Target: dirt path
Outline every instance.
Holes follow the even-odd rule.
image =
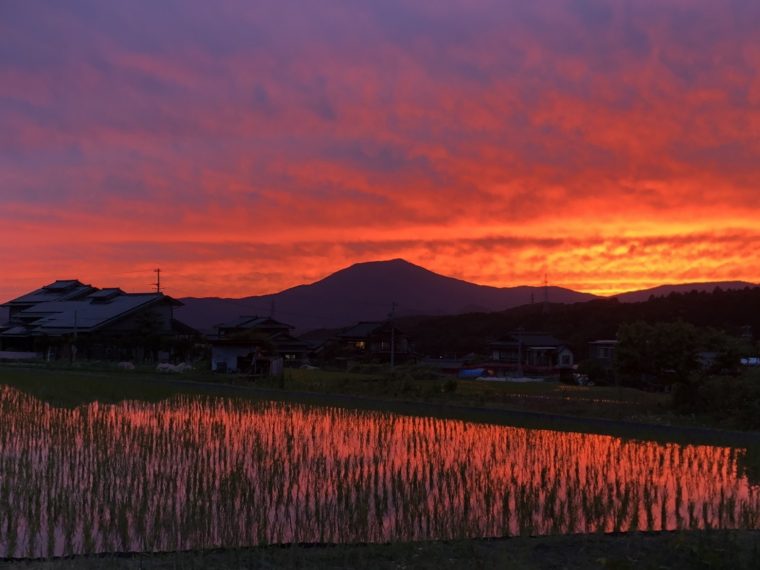
[[[760,531],[690,531],[680,532],[558,536],[371,545],[313,546],[306,545],[276,546],[246,549],[157,554],[142,554],[83,556],[47,561],[0,561],[0,567],[12,570],[139,570],[278,568],[334,568],[397,569],[414,568],[437,570],[506,568],[519,570],[532,569],[606,569],[610,570],[671,569],[755,570],[760,567]]]

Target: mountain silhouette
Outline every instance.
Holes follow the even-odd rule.
[[[446,315],[480,311],[484,312],[497,311],[544,300],[544,288],[525,286],[501,288],[474,284],[466,281],[440,275],[402,259],[387,260],[359,263],[338,271],[315,283],[294,287],[275,294],[247,297],[239,299],[217,298],[182,298],[184,306],[176,310],[177,318],[201,331],[208,331],[216,324],[245,315],[273,315],[276,319],[293,325],[300,332],[318,328],[331,328],[343,326],[362,320],[386,320],[395,303],[395,315]],[[594,295],[551,286],[546,289],[551,303],[571,303],[595,299]]]
[[[706,292],[711,292],[717,288],[728,290],[743,289],[747,287],[757,287],[752,283],[741,281],[726,281],[724,282],[705,282],[663,285],[647,289],[628,292],[614,296],[621,302],[646,302],[651,296],[658,297],[668,296],[671,293],[685,293],[693,291]]]

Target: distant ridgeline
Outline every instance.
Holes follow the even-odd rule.
[[[735,337],[751,336],[753,343],[760,334],[760,287],[749,288],[727,291],[719,289],[709,292],[672,293],[662,297],[652,297],[647,301],[636,303],[625,303],[614,299],[601,299],[572,304],[551,304],[546,312],[541,304],[522,306],[495,313],[477,313],[449,316],[401,318],[397,320],[398,327],[415,340],[415,346],[419,353],[434,355],[455,352],[461,355],[470,352],[481,353],[485,342],[494,340],[511,330],[542,330],[563,339],[575,350],[583,354],[589,341],[615,337],[620,324],[641,321],[650,323],[682,320],[699,327],[713,327]]]

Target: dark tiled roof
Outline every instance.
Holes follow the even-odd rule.
[[[341,338],[366,338],[382,327],[386,323],[380,322],[363,321],[341,332],[338,336]]]
[[[74,331],[87,332],[95,330],[109,323],[124,317],[138,310],[158,303],[167,302],[177,305],[181,303],[161,293],[147,293],[143,294],[121,294],[105,300],[88,298],[70,301],[65,300],[41,302],[20,312],[18,316],[24,320],[25,325],[19,325],[0,333],[4,336],[24,336],[38,334],[61,334]]]
[[[92,293],[87,296],[88,299],[110,299],[120,295],[124,295],[126,293],[119,288],[104,288]]]
[[[53,301],[76,300],[98,291],[98,289],[88,285],[84,284],[77,280],[59,280],[41,288],[9,301],[2,305],[7,307],[14,306],[21,306]]]
[[[217,324],[214,328],[221,329],[244,329],[249,330],[259,328],[279,328],[284,327],[289,328],[293,328],[291,325],[277,321],[269,317],[249,316],[241,316],[234,320],[225,323]]]
[[[492,347],[516,345],[520,343],[524,346],[532,346],[553,347],[562,346],[567,344],[546,333],[540,332],[513,332],[492,343]]]
[[[262,317],[254,316],[240,316],[235,320],[215,325],[216,328],[240,328],[249,325],[254,327],[257,323],[262,321],[264,319]]]

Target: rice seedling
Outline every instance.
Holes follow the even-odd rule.
[[[757,528],[760,524],[760,489],[738,465],[742,450],[625,440],[609,436],[535,430],[364,411],[197,396],[180,396],[157,403],[88,404],[75,409],[54,408],[10,388],[0,388],[0,406],[5,416],[0,428],[0,551],[7,556],[49,556],[112,551],[159,551],[298,542],[379,542],[500,536],[694,528]]]

